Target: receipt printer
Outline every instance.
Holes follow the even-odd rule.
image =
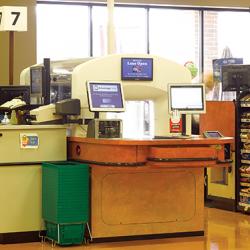
[[[90,138],[104,139],[111,138],[122,138],[122,120],[118,119],[92,119],[88,124],[87,137]]]

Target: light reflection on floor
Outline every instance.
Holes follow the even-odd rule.
[[[127,250],[250,250],[250,216],[239,213],[230,212],[211,208],[206,208],[205,211],[206,216],[205,225],[205,237],[197,237],[175,238],[170,239],[148,240],[132,241],[109,243],[98,243],[78,246],[66,247],[55,246],[53,249],[74,250]],[[18,244],[0,245],[0,250],[51,250],[52,246],[50,242],[45,242],[44,244],[38,243]]]

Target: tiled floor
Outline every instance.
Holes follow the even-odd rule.
[[[211,208],[206,208],[205,235],[204,237],[195,237],[177,238],[167,239],[151,240],[131,241],[115,243],[99,243],[86,245],[67,247],[63,247],[55,246],[55,249],[83,250],[87,249],[94,250],[167,250],[250,250],[250,216],[239,213],[230,212]],[[52,248],[50,241],[42,244],[40,243],[17,244],[7,245],[0,245],[0,250],[48,250]]]

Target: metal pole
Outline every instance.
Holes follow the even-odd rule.
[[[114,54],[116,52],[115,43],[115,39],[114,22],[114,0],[107,0],[108,18],[108,25],[107,29],[108,35],[108,54]]]
[[[13,81],[14,69],[14,31],[9,31],[9,85],[13,85]]]

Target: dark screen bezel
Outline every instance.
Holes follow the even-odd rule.
[[[36,96],[40,97],[44,96],[45,88],[45,70],[44,66],[37,66],[35,67],[31,67],[30,70],[30,92],[31,96]],[[33,70],[41,70],[42,78],[41,86],[40,87],[40,91],[38,92],[33,93],[35,92],[33,92],[32,83]]]

